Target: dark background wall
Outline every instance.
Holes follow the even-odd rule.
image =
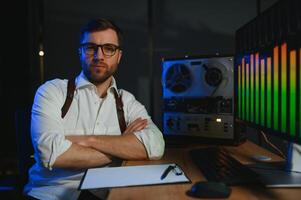
[[[26,0],[18,2],[12,1],[8,2],[1,13],[1,46],[0,63],[2,71],[0,82],[1,107],[0,112],[1,133],[0,148],[1,163],[8,162],[7,166],[15,166],[16,151],[14,114],[17,109],[31,106],[34,94],[38,86],[48,80],[55,78],[69,78],[77,75],[80,71],[80,67],[77,52],[79,37],[79,29],[89,18],[102,17],[112,19],[124,30],[125,43],[122,62],[116,75],[117,82],[120,87],[130,91],[145,105],[157,125],[161,128],[161,59],[171,57],[182,57],[186,55],[205,55],[218,53],[223,54],[235,54],[235,31],[257,15],[258,9],[262,11],[272,5],[277,0],[229,0],[225,1],[217,0],[130,0],[126,1],[120,0],[107,1],[103,0]],[[37,52],[42,49],[45,53],[44,57],[39,57]]]

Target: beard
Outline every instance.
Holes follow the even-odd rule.
[[[115,73],[118,64],[116,63],[110,66],[107,64],[103,62],[99,61],[95,61],[87,65],[86,62],[83,66],[83,72],[90,82],[96,85],[104,83],[107,80]]]

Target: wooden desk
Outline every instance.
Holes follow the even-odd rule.
[[[125,165],[129,166],[133,165],[156,164],[175,162],[179,164],[183,169],[192,182],[191,184],[176,184],[166,185],[144,186],[137,187],[117,188],[112,189],[108,197],[109,200],[120,200],[124,199],[131,200],[170,200],[197,199],[188,196],[185,194],[196,181],[206,180],[199,169],[194,165],[188,153],[190,149],[195,147],[178,147],[176,148],[167,148],[162,159],[158,161],[126,161]],[[274,189],[254,188],[239,186],[234,186],[230,197],[227,199],[240,200],[260,200],[265,199],[278,200],[301,200],[301,188],[297,189],[288,188]],[[255,154],[259,154],[266,155],[272,158],[272,161],[281,161],[281,158],[252,143],[248,141],[237,147],[226,147],[233,155],[243,163],[247,164],[249,163],[253,163],[251,156]]]

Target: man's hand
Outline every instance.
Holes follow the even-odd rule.
[[[126,129],[123,134],[127,134],[132,133],[136,131],[139,131],[143,129],[147,126],[147,119],[137,118],[136,120],[129,124],[127,128]]]
[[[73,143],[75,143],[82,146],[86,147],[90,147],[89,142],[89,136],[85,135],[68,135],[70,136],[65,136],[65,138]]]

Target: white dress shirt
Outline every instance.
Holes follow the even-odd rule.
[[[96,86],[89,82],[82,72],[76,79],[76,88],[72,103],[67,113],[63,119],[61,117],[61,109],[65,101],[67,93],[67,80],[55,79],[47,82],[39,87],[36,93],[32,109],[31,124],[31,130],[32,140],[35,151],[35,158],[36,162],[29,171],[29,181],[24,189],[25,193],[36,198],[46,200],[50,199],[55,200],[68,199],[73,200],[77,199],[79,195],[78,187],[83,174],[84,170],[70,170],[59,168],[52,168],[55,160],[71,146],[72,142],[66,139],[64,135],[120,135],[121,133],[118,120],[114,95],[111,90],[116,88],[116,83],[114,78],[105,98],[100,98],[97,93]],[[161,132],[152,121],[144,106],[138,102],[132,94],[124,90],[119,90],[119,94],[121,94],[124,107],[124,114],[127,125],[140,117],[144,119],[148,119],[148,123],[145,129],[134,133],[137,138],[142,142],[147,152],[149,159],[160,159],[164,152],[164,140]]]

